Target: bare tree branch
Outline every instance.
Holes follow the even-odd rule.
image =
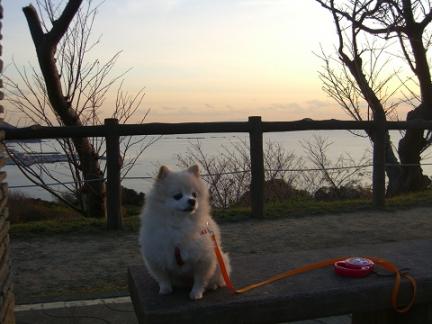
[[[49,0],[37,0],[38,13],[32,5],[23,8],[34,42],[41,71],[41,73],[31,66],[30,73],[24,68],[20,69],[14,62],[14,67],[18,74],[18,81],[5,77],[6,82],[7,100],[33,124],[50,126],[59,125],[93,125],[102,123],[101,110],[110,91],[119,83],[117,92],[121,99],[113,109],[112,115],[122,123],[128,122],[141,109],[145,91],[139,90],[137,94],[132,96],[122,90],[123,78],[128,71],[113,76],[113,68],[121,52],[116,53],[105,62],[99,59],[89,60],[89,53],[99,42],[100,38],[93,39],[92,32],[97,11],[91,0],[86,1],[82,7],[83,1],[68,0],[64,7]],[[104,139],[96,138],[74,138],[70,139],[58,139],[56,149],[60,148],[66,155],[70,176],[75,182],[73,187],[62,188],[74,193],[80,205],[81,212],[93,216],[103,216],[105,211],[104,200],[104,170],[100,168],[99,160],[105,154]],[[136,140],[122,138],[123,158],[135,146],[141,145],[136,156],[129,159],[122,174],[127,174],[142,153],[155,139],[149,141],[146,137]],[[61,181],[45,165],[39,165],[39,169],[44,176],[55,181]],[[44,188],[44,179],[40,178],[37,182]],[[142,123],[149,112],[146,111],[141,120]],[[25,152],[30,149],[22,147]]]

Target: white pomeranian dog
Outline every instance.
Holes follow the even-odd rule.
[[[140,248],[147,268],[150,274],[159,283],[159,293],[163,295],[172,293],[173,286],[192,286],[189,296],[192,300],[201,299],[206,289],[216,289],[225,285],[214,250],[214,244],[208,231],[214,232],[218,245],[222,250],[220,231],[210,214],[209,197],[208,190],[199,173],[199,168],[195,165],[186,170],[178,172],[173,172],[165,166],[161,167],[152,189],[146,198],[145,207],[141,216],[141,225],[139,237]],[[231,270],[228,255],[222,252],[228,274]]]

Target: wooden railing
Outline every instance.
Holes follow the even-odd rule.
[[[205,133],[234,133],[238,132],[249,133],[251,162],[251,207],[253,217],[260,218],[264,217],[264,175],[263,132],[282,132],[312,130],[369,130],[374,132],[375,138],[373,152],[373,175],[372,179],[373,203],[375,207],[380,208],[385,205],[385,130],[406,129],[432,129],[432,121],[417,120],[406,122],[343,121],[337,120],[326,120],[318,121],[307,119],[297,121],[263,122],[260,116],[250,116],[247,122],[213,122],[191,123],[164,123],[124,124],[120,125],[116,119],[106,119],[104,125],[94,126],[45,127],[35,126],[24,128],[6,129],[5,140],[44,139],[75,137],[106,137],[107,177],[107,225],[109,229],[117,229],[122,227],[121,211],[120,162],[119,137],[134,135],[159,135]]]

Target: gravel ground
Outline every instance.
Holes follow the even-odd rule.
[[[104,234],[73,234],[11,239],[11,255],[17,305],[21,304],[57,300],[80,299],[127,294],[127,282],[126,273],[127,265],[143,263],[139,254],[136,234],[126,233],[108,233]],[[275,252],[304,250],[349,245],[366,244],[417,239],[432,239],[432,207],[388,212],[377,211],[357,212],[263,221],[252,220],[235,223],[221,224],[224,249],[232,255],[252,254],[263,254]]]

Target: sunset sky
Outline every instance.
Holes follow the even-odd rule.
[[[157,122],[246,120],[248,115],[261,115],[266,120],[294,120],[308,117],[316,119],[335,118],[348,118],[322,91],[318,73],[322,62],[313,54],[320,51],[320,44],[331,53],[336,40],[330,14],[312,0],[220,0],[216,1],[200,0],[106,0],[99,9],[94,30],[95,37],[102,35],[101,45],[92,53],[104,60],[118,51],[123,51],[116,67],[116,73],[132,68],[126,79],[126,84],[131,93],[145,86],[146,97],[143,102],[143,110],[151,108],[147,122]],[[13,59],[19,66],[35,61],[35,52],[21,8],[32,1],[4,1],[3,56],[6,66],[5,73],[13,76],[12,69],[9,65]],[[6,116],[13,119],[13,114],[9,112]],[[106,110],[111,108],[108,100]]]

